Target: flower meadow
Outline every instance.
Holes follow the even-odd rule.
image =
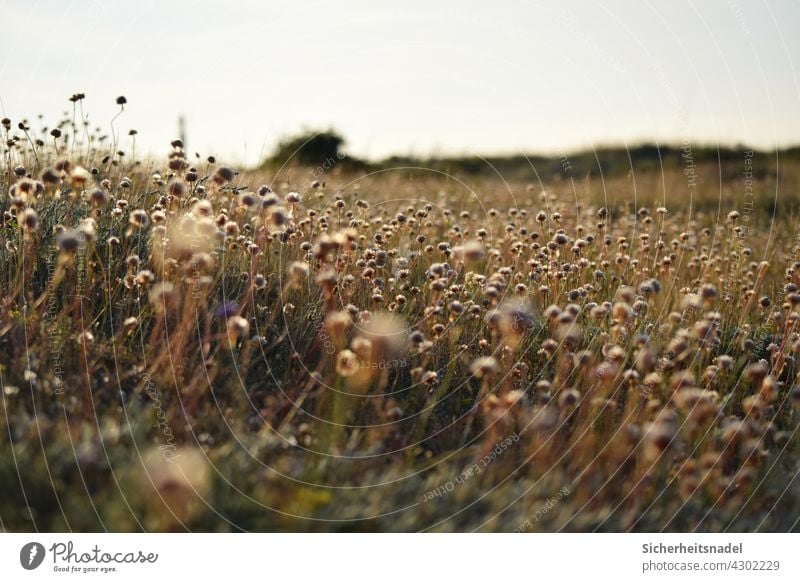
[[[180,139],[165,145],[162,157],[137,157],[135,130],[121,131],[127,99],[119,97],[120,115],[109,136],[91,129],[81,116],[83,95],[75,94],[72,111],[56,126],[3,119],[3,166],[0,170],[0,384],[0,527],[9,531],[784,531],[799,529],[798,428],[800,397],[800,241],[797,237],[797,170],[755,172],[745,156],[732,174],[696,164],[610,176],[546,177],[461,176],[419,166],[349,170],[345,165],[244,168],[189,151]]]

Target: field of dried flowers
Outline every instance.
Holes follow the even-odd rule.
[[[389,168],[356,174],[291,167],[272,172],[236,170],[186,151],[177,140],[163,159],[136,160],[135,135],[102,137],[72,120],[53,130],[3,121],[0,341],[0,529],[52,531],[473,531],[785,531],[798,529],[798,416],[800,240],[795,238],[793,167],[746,184],[709,168],[602,179],[506,181],[502,176],[470,180],[422,169]]]

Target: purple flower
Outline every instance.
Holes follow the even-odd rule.
[[[218,318],[224,318],[226,319],[235,315],[239,313],[239,307],[237,303],[233,301],[227,301],[218,305],[214,310],[214,316]]]

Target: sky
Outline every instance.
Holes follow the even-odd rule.
[[[129,101],[115,126],[124,136],[131,127],[137,129],[137,151],[165,154],[178,132],[178,116],[186,116],[188,150],[244,163],[256,163],[283,137],[307,128],[334,127],[347,138],[349,154],[377,159],[393,154],[562,153],[609,144],[701,142],[707,144],[746,144],[763,149],[800,144],[800,4],[797,0],[591,1],[454,0],[354,1],[134,0],[0,0],[0,17],[4,31],[0,51],[0,113],[16,121],[41,115],[51,125],[72,107],[67,98],[76,91],[86,93],[84,107],[93,125],[107,128],[119,109],[114,98],[123,94]]]

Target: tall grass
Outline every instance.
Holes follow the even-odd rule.
[[[62,123],[58,132],[4,126],[0,324],[2,400],[0,461],[0,523],[7,530],[545,530],[797,530],[798,312],[798,247],[793,213],[797,169],[759,178],[747,196],[741,178],[702,178],[690,187],[682,171],[528,183],[396,169],[367,174],[332,173],[324,182],[299,169],[275,176],[230,169],[212,159],[191,159],[177,140],[164,160],[138,160],[121,152],[127,139],[88,134],[77,121]]]

